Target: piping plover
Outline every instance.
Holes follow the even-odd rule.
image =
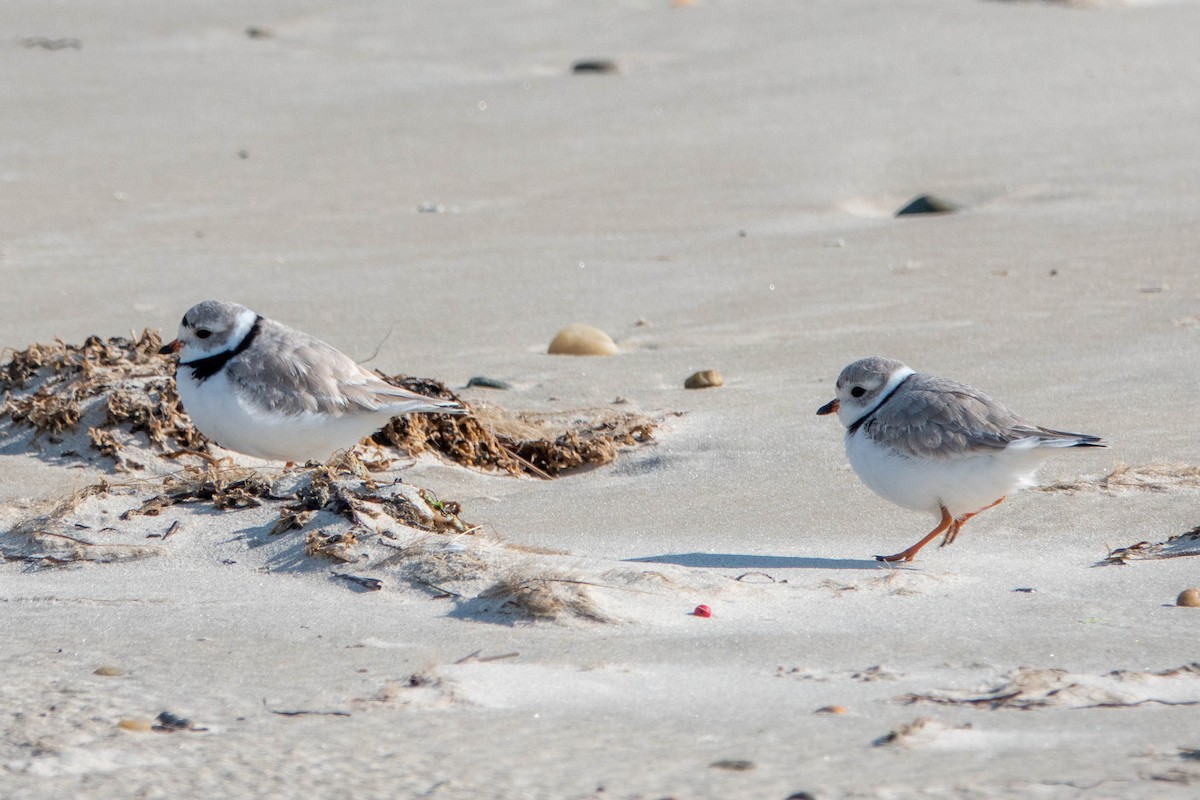
[[[209,300],[195,305],[184,314],[177,338],[160,349],[161,354],[180,353],[175,379],[182,404],[199,431],[222,447],[259,458],[292,462],[326,459],[385,426],[392,417],[411,412],[459,414],[466,412],[457,402],[428,397],[389,384],[332,346],[234,303]]]
[[[818,409],[817,415],[836,413],[846,429],[845,448],[850,463],[863,482],[876,493],[901,507],[940,514],[938,525],[919,542],[898,554],[875,557],[883,562],[912,561],[920,549],[941,533],[943,546],[954,541],[963,524],[973,516],[1000,503],[1009,493],[1034,483],[1034,473],[1054,448],[1107,446],[1100,437],[1054,430],[1033,425],[990,397],[966,385],[927,374],[918,373],[899,361],[872,356],[852,363],[844,368],[836,381],[836,398]]]

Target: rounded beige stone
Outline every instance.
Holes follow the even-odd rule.
[[[685,389],[697,389],[718,387],[723,385],[723,378],[719,372],[715,370],[703,370],[693,374],[686,379],[684,385]]]
[[[150,731],[153,725],[152,721],[148,719],[138,718],[124,718],[118,721],[117,726],[124,730],[136,732],[143,732]]]
[[[1200,589],[1194,588],[1189,588],[1181,592],[1178,596],[1176,602],[1177,606],[1190,607],[1200,607]]]
[[[608,356],[618,353],[618,347],[604,331],[586,324],[572,324],[560,330],[549,344],[548,353],[558,355],[599,356]]]

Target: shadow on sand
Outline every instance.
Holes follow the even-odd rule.
[[[804,557],[793,557],[747,554],[701,553],[689,553],[667,554],[637,558],[624,559],[628,562],[673,564],[692,568],[731,569],[837,569],[876,570],[890,566],[871,559],[839,559]]]

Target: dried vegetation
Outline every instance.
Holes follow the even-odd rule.
[[[1040,487],[1039,491],[1075,493],[1082,491],[1104,491],[1111,492],[1132,490],[1153,491],[1166,491],[1174,489],[1200,489],[1200,466],[1181,464],[1158,464],[1137,466],[1124,464],[1115,466],[1107,475],[1053,483]]]
[[[396,419],[374,437],[374,446],[355,448],[324,463],[284,470],[258,470],[233,466],[192,426],[174,389],[174,360],[157,354],[162,342],[157,332],[145,331],[140,336],[34,345],[9,355],[0,368],[0,449],[8,453],[32,452],[45,459],[95,464],[110,460],[118,471],[140,470],[160,477],[127,482],[101,481],[0,531],[0,558],[44,567],[155,556],[194,547],[226,564],[257,563],[257,571],[328,571],[330,560],[378,578],[333,571],[332,576],[375,590],[390,585],[389,577],[431,593],[480,618],[612,622],[617,618],[598,605],[593,588],[637,591],[638,575],[607,575],[566,554],[510,545],[461,520],[459,504],[380,473],[399,457],[431,452],[470,468],[546,478],[611,462],[622,448],[652,442],[656,422],[644,416],[601,410],[560,413],[521,413],[480,405],[465,415],[412,415]],[[462,401],[443,384],[431,380],[384,376],[387,380],[424,394]],[[237,514],[236,522],[216,524],[234,534],[217,541],[199,539],[219,514]]]
[[[43,439],[60,444],[64,436],[81,429],[86,435],[86,447],[113,461],[119,470],[144,469],[150,455],[169,458],[191,454],[209,458],[207,441],[192,425],[180,403],[173,381],[174,360],[158,354],[162,338],[148,329],[138,337],[102,339],[93,335],[82,346],[63,343],[37,344],[13,353],[0,367],[0,428],[34,430],[31,442]],[[377,445],[399,449],[412,457],[430,451],[458,464],[474,468],[547,478],[574,470],[606,464],[615,459],[620,448],[652,442],[656,421],[638,414],[595,411],[572,414],[522,413],[480,406],[463,416],[414,414],[396,419],[372,438]],[[387,381],[427,395],[463,401],[443,383],[427,379],[380,375]],[[377,470],[389,467],[392,458],[386,455],[366,466]],[[62,457],[86,461],[86,454],[60,447]]]
[[[984,692],[937,692],[905,695],[902,700],[907,703],[925,703],[980,707],[990,709],[1089,708],[1108,708],[1131,707],[1149,704],[1190,706],[1200,704],[1200,663],[1191,663],[1176,668],[1153,672],[1118,670],[1099,675],[1074,674],[1060,669],[1021,668],[1008,675],[1000,684]]]
[[[510,545],[460,518],[461,506],[401,481],[377,482],[352,454],[335,463],[285,470],[271,477],[256,470],[218,465],[190,466],[162,479],[120,483],[100,482],[0,532],[0,558],[41,567],[58,567],[86,561],[106,562],[164,555],[180,547],[201,548],[201,556],[231,564],[247,562],[259,571],[326,571],[329,563],[354,564],[357,575],[333,572],[331,576],[374,591],[399,582],[420,589],[435,598],[451,599],[463,614],[510,624],[514,619],[612,624],[620,618],[597,602],[595,589],[646,594],[686,589],[660,573],[632,569],[602,571],[569,554]],[[234,534],[204,541],[215,524]],[[238,515],[227,522],[213,520],[223,514]]]
[[[484,598],[501,600],[503,605],[535,618],[552,619],[572,618],[595,622],[610,623],[617,620],[602,611],[595,601],[589,589],[593,585],[561,573],[541,574],[530,574],[525,570],[513,570],[479,595]]]
[[[142,468],[142,462],[125,456],[124,451],[132,436],[140,434],[148,444],[163,453],[200,450],[205,443],[183,412],[172,378],[172,362],[157,354],[162,342],[157,332],[147,330],[135,338],[111,338],[89,337],[82,346],[64,343],[36,344],[15,353],[0,367],[0,391],[5,399],[0,409],[0,423],[7,417],[14,425],[34,428],[36,438],[46,436],[53,440],[85,423],[91,447],[127,470]]]
[[[1148,541],[1142,541],[1130,546],[1112,549],[1101,563],[1123,565],[1134,560],[1144,560],[1161,559],[1200,555],[1200,525],[1188,531],[1171,537],[1164,542],[1152,543]]]

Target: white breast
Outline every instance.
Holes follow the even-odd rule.
[[[183,367],[177,373],[177,388],[184,407],[196,427],[207,437],[222,447],[256,457],[272,460],[302,462],[309,460],[325,460],[338,450],[348,448],[386,425],[389,419],[388,414],[352,413],[338,415],[309,413],[288,416],[267,412],[244,402],[221,370],[203,382],[195,381],[189,368]]]
[[[860,429],[853,434],[847,432],[845,444],[848,459],[861,480],[872,490],[892,503],[908,509],[938,513],[943,505],[956,517],[979,511],[1003,497],[1034,482],[1034,474],[1046,456],[1046,452],[1031,448],[1013,448],[950,458],[931,458],[903,454],[894,449],[879,444]]]

